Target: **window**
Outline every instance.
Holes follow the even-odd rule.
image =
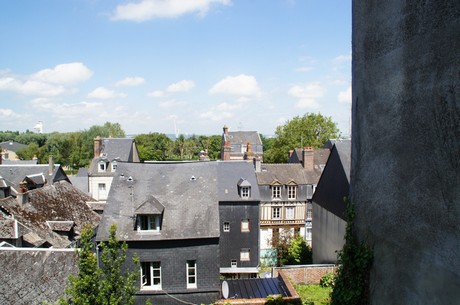
[[[236,268],[237,266],[237,261],[238,260],[235,259],[231,260],[231,266],[232,268]]]
[[[107,199],[107,195],[106,184],[104,183],[98,183],[98,190],[97,199],[99,200],[103,200]]]
[[[243,261],[249,261],[250,259],[250,249],[246,248],[242,248],[244,249],[241,249],[240,254],[240,260]]]
[[[306,231],[306,240],[311,240],[312,238],[312,228],[307,228]]]
[[[160,215],[138,215],[138,223],[137,227],[138,231],[146,231],[159,232],[160,230]]]
[[[106,163],[102,161],[98,163],[98,172],[105,172],[106,170]]]
[[[291,186],[287,186],[288,199],[292,200],[295,199],[296,199],[296,191],[297,187],[295,186],[289,185]]]
[[[223,225],[223,231],[226,232],[230,232],[230,223],[228,222],[224,222]]]
[[[250,196],[250,187],[241,187],[241,197],[244,198],[249,198]]]
[[[276,199],[280,199],[281,197],[281,186],[279,185],[276,185],[272,186],[272,198]]]
[[[295,208],[293,207],[286,207],[286,218],[287,220],[291,220],[295,219]]]
[[[106,189],[106,184],[104,183],[99,183],[98,186],[98,190],[100,191],[104,191],[105,193]]]
[[[197,288],[197,284],[196,265],[196,261],[194,260],[190,260],[186,262],[187,281],[187,288]]]
[[[112,172],[115,172],[117,168],[117,163],[118,162],[114,161],[112,163]]]
[[[241,232],[248,232],[250,231],[249,220],[250,219],[242,219],[241,222]]]
[[[312,219],[312,209],[307,209],[307,219]]]
[[[141,262],[141,290],[161,290],[161,266],[160,262]]]
[[[272,219],[280,219],[281,217],[281,208],[279,207],[272,207]]]

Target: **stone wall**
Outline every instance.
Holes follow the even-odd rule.
[[[290,282],[295,285],[298,284],[319,284],[322,276],[328,273],[336,272],[336,265],[302,265],[298,266],[293,266],[277,268],[273,268],[273,276],[276,277],[280,274],[280,269],[288,279],[289,278]]]
[[[72,249],[64,250],[11,248],[9,249],[0,249],[0,304],[40,304],[44,301],[51,303],[55,302],[63,295],[67,282],[68,274],[77,274],[76,257],[76,252]]]
[[[370,275],[370,304],[458,304],[460,281],[460,57],[460,0],[395,0],[381,1],[353,0],[352,74],[353,106],[351,189],[352,200],[356,205],[356,227],[359,239],[367,242],[374,250],[374,262]]]

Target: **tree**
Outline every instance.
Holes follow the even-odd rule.
[[[168,159],[168,155],[167,153],[169,148],[172,144],[172,140],[164,134],[154,132],[154,133],[135,135],[135,139],[139,154],[139,157],[141,161],[149,160],[164,161]]]
[[[312,252],[311,248],[307,244],[304,239],[300,234],[297,234],[295,238],[292,240],[290,245],[288,249],[288,263],[293,265],[306,264],[312,264]]]
[[[116,225],[112,224],[110,228],[108,241],[100,243],[101,255],[101,265],[98,267],[97,257],[94,252],[92,240],[93,236],[93,231],[90,227],[86,227],[82,232],[80,243],[81,250],[78,253],[78,262],[79,272],[77,276],[69,276],[69,284],[66,290],[67,299],[60,299],[60,305],[76,304],[95,305],[130,305],[134,304],[134,295],[137,291],[136,280],[139,276],[139,262],[135,257],[133,261],[136,266],[135,271],[124,271],[124,267],[126,259],[127,244],[119,242],[116,237]]]
[[[336,124],[332,120],[330,117],[325,117],[320,114],[308,113],[302,116],[297,116],[292,119],[287,121],[285,125],[278,126],[275,132],[275,137],[271,143],[272,147],[264,152],[264,162],[269,163],[286,163],[289,150],[299,147],[304,147],[309,146],[315,148],[320,148],[330,139],[337,138],[339,131]]]

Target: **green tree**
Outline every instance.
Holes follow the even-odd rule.
[[[83,230],[80,242],[81,249],[78,253],[78,260],[79,272],[77,276],[69,276],[69,285],[66,289],[66,295],[67,299],[61,299],[60,304],[63,305],[73,304],[98,305],[130,305],[134,304],[134,295],[137,291],[136,280],[139,276],[139,264],[138,259],[134,258],[135,271],[124,271],[123,267],[125,266],[127,246],[125,242],[119,242],[116,237],[116,225],[112,224],[110,228],[108,241],[100,243],[101,255],[101,263],[98,267],[97,257],[93,250],[92,238],[94,237],[92,229],[88,227]]]
[[[139,153],[139,157],[141,161],[150,160],[163,161],[168,160],[168,150],[171,145],[173,141],[164,134],[154,132],[156,133],[142,134],[135,136],[136,145]]]
[[[305,241],[303,237],[299,234],[297,234],[294,239],[292,239],[291,243],[288,249],[288,263],[293,265],[306,264],[312,264],[312,251],[308,244]]]
[[[320,148],[330,139],[338,137],[339,131],[336,124],[332,120],[330,117],[326,117],[320,114],[308,113],[302,116],[297,116],[292,119],[287,121],[286,124],[277,127],[271,148],[267,150],[264,150],[264,162],[269,163],[286,163],[289,150],[299,147],[303,147],[310,146],[314,148]]]

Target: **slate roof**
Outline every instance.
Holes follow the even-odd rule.
[[[115,160],[126,161],[124,162],[132,161],[132,157],[131,153],[133,147],[134,139],[130,138],[103,138],[101,141],[101,151],[104,155],[109,161]]]
[[[215,238],[220,236],[217,185],[217,162],[196,162],[192,163],[118,163],[117,176],[114,177],[104,213],[97,234],[96,240],[100,241],[107,240],[110,227],[114,222],[117,226],[117,236],[120,240],[131,241],[154,240],[170,240],[204,238]],[[164,207],[162,224],[160,233],[138,233],[135,227],[135,210],[147,201],[151,200],[152,196]]]
[[[241,201],[242,199],[239,193],[238,186],[239,183],[243,183],[240,179],[247,180],[244,182],[245,186],[249,183],[251,186],[250,198],[247,200],[254,201],[260,201],[260,196],[256,176],[252,162],[242,161],[228,161],[226,162],[217,162],[218,166],[218,189],[219,195],[218,197],[219,201]]]
[[[249,142],[252,146],[254,144],[257,145],[262,145],[262,141],[261,140],[258,132],[256,131],[229,131],[228,133],[229,135],[231,145],[232,144],[238,144],[245,145]]]
[[[77,234],[84,225],[89,224],[94,227],[99,223],[100,217],[97,213],[93,212],[86,202],[94,199],[84,194],[66,181],[61,181],[44,187],[28,191],[27,195],[30,200],[21,207],[15,198],[11,197],[0,200],[1,213],[5,219],[16,219],[24,228],[19,234],[34,241],[33,244],[37,246],[46,241],[54,247],[68,247],[72,242],[54,232],[47,221],[59,221],[62,229],[64,224],[67,229],[69,224],[64,221],[72,221],[75,225],[74,229]]]
[[[17,151],[28,147],[27,145],[12,141],[5,141],[0,143],[0,147],[3,149],[7,149],[10,151],[17,152]]]
[[[19,183],[25,179],[28,175],[30,177],[43,175],[48,182],[51,181],[52,183],[64,180],[69,181],[67,176],[59,164],[55,164],[53,171],[50,176],[48,172],[49,168],[49,164],[27,165],[22,164],[18,165],[5,165],[1,164],[0,167],[0,176],[10,183],[8,184],[12,187],[17,191],[19,187]]]
[[[297,163],[288,163],[284,164],[262,164],[261,171],[257,173],[257,180],[259,185],[270,185],[274,182],[278,182],[283,185],[289,184],[291,181],[295,181],[298,184],[308,184],[308,178],[306,172],[303,168],[301,164]]]
[[[38,159],[32,160],[13,160],[5,159],[7,160],[2,160],[2,164],[5,165],[35,165],[38,163]]]
[[[346,207],[344,201],[344,197],[349,196],[350,180],[351,154],[351,140],[337,140],[333,145],[330,155],[313,197],[312,201],[346,221],[345,214]]]

